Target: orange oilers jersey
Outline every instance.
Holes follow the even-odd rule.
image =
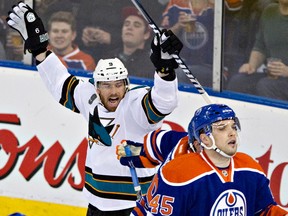
[[[95,70],[96,64],[92,56],[82,51],[75,45],[73,47],[73,51],[69,53],[64,56],[56,55],[67,68],[77,69],[93,71]]]
[[[209,159],[204,151],[200,153],[194,153],[187,151],[183,155],[183,149],[187,149],[180,144],[185,137],[180,138],[178,132],[174,132],[179,139],[169,140],[165,139],[165,133],[162,137],[166,143],[163,143],[160,135],[154,146],[157,142],[157,149],[162,149],[166,146],[176,146],[159,169],[152,182],[145,196],[139,201],[133,211],[133,215],[171,215],[176,216],[201,215],[236,215],[267,215],[285,215],[286,211],[277,206],[269,188],[269,181],[266,177],[260,165],[251,157],[243,153],[238,153],[232,158],[229,167],[222,169],[215,166]],[[151,151],[153,147],[144,146]],[[174,131],[169,131],[171,137]],[[176,144],[168,143],[175,141]],[[154,159],[158,158],[154,154]]]
[[[163,19],[161,25],[162,27],[167,28],[171,27],[173,25],[177,22],[179,14],[179,12],[185,12],[188,14],[193,14],[193,12],[188,3],[188,1],[178,0],[170,0],[165,10],[162,15]]]
[[[224,2],[226,7],[227,7],[228,10],[233,11],[237,11],[241,10],[243,4],[243,0],[225,0]]]

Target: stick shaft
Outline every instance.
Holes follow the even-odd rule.
[[[209,105],[210,103],[211,105],[212,101],[210,97],[202,86],[196,78],[192,73],[185,63],[178,54],[173,54],[172,56],[178,64],[179,66],[192,83],[197,90],[203,98]],[[132,2],[146,20],[153,31],[156,34],[160,35],[161,32],[159,28],[150,16],[142,5],[139,0],[131,0]]]
[[[130,167],[130,171],[134,187],[134,189],[137,194],[137,200],[139,200],[140,199],[142,194],[141,193],[141,187],[139,183],[137,175],[136,170],[134,167]],[[126,156],[132,156],[131,150],[130,149],[128,145],[127,146],[126,144],[125,149]]]

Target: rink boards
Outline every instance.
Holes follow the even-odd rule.
[[[3,216],[16,212],[21,212],[27,215],[55,215],[85,215],[87,203],[81,192],[84,183],[83,172],[87,142],[86,137],[87,125],[82,116],[65,109],[55,101],[45,88],[37,72],[30,70],[0,67],[0,165],[0,212]],[[240,151],[248,153],[260,162],[271,182],[271,188],[276,201],[283,207],[288,208],[288,161],[287,156],[288,148],[287,141],[288,109],[279,108],[217,97],[211,97],[215,103],[226,103],[234,109],[239,117],[242,126]],[[168,129],[186,130],[188,124],[196,109],[206,103],[199,94],[181,91],[179,106],[172,114],[167,117],[163,128]]]

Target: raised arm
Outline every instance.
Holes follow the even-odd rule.
[[[28,52],[32,53],[33,57],[36,58],[37,68],[39,72],[42,79],[50,91],[57,100],[60,100],[61,91],[61,87],[66,79],[70,76],[65,66],[61,62],[51,51],[47,51],[48,41],[48,34],[44,27],[43,23],[41,19],[33,9],[23,2],[19,2],[19,4],[13,6],[12,11],[9,12],[6,20],[8,25],[15,30],[19,32],[22,37],[24,41],[24,53]],[[49,59],[47,62],[44,60]],[[40,64],[43,63],[43,65]]]
[[[76,112],[80,112],[81,106],[80,98],[74,97],[77,87],[80,81],[70,74],[69,74],[67,69],[53,52],[47,50],[48,42],[48,34],[44,27],[42,20],[33,9],[23,2],[19,2],[18,4],[13,6],[11,11],[9,12],[6,20],[8,25],[19,33],[22,37],[24,41],[24,54],[27,51],[31,53],[36,60],[37,68],[40,75],[47,88],[56,100],[64,106]],[[90,96],[94,90],[92,83],[90,88],[85,88],[87,89],[85,93],[91,93],[86,95]]]
[[[162,32],[160,39],[156,34],[151,44],[151,53],[150,58],[156,69],[156,72],[154,80],[154,85],[152,88],[151,93],[152,101],[155,106],[157,110],[164,114],[168,114],[173,111],[176,107],[178,103],[178,81],[176,77],[175,70],[178,66],[178,64],[172,56],[172,54],[179,54],[183,46],[182,42],[180,41],[172,31],[166,31],[165,28]]]

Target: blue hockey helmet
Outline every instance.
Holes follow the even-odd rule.
[[[194,138],[200,142],[200,133],[202,129],[206,132],[211,131],[211,124],[218,121],[230,119],[234,119],[236,123],[240,130],[240,124],[238,119],[236,116],[235,112],[228,106],[224,104],[211,104],[204,106],[196,110],[194,115],[189,124],[188,128],[188,132],[189,142],[193,142]]]

